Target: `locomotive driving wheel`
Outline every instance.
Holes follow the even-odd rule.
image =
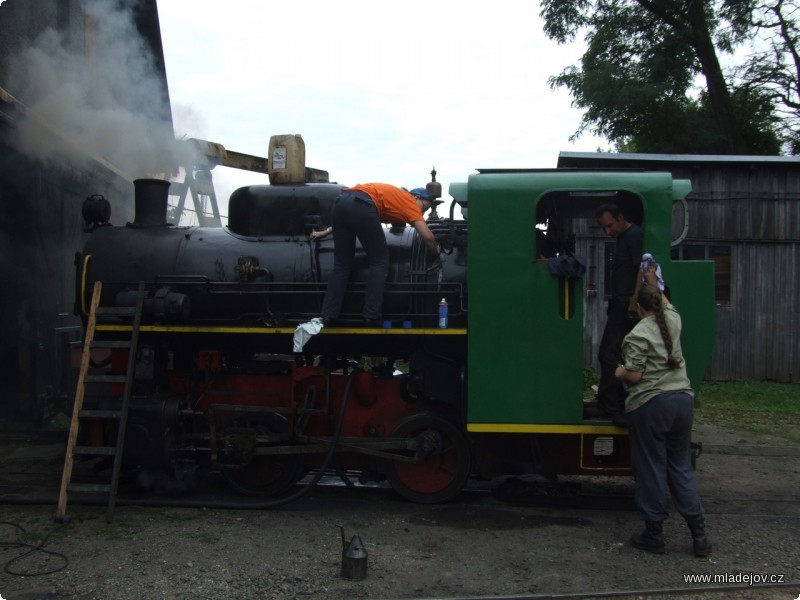
[[[466,484],[471,472],[471,452],[469,439],[463,430],[442,416],[429,413],[422,413],[412,416],[399,423],[391,433],[392,437],[406,438],[413,441],[413,448],[404,452],[413,462],[397,460],[390,463],[386,473],[387,479],[394,490],[406,499],[420,503],[434,503],[446,501],[456,496]]]
[[[230,487],[241,494],[253,496],[276,496],[288,491],[301,477],[303,470],[303,457],[299,454],[258,454],[257,449],[270,447],[270,443],[261,443],[258,436],[275,436],[288,432],[288,421],[285,416],[275,413],[265,414],[244,414],[237,417],[222,432],[222,453],[224,457],[222,476]]]

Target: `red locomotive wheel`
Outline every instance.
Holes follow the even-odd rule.
[[[436,503],[446,501],[456,496],[463,488],[471,474],[471,458],[470,441],[463,430],[443,417],[428,413],[422,413],[412,416],[401,422],[392,432],[391,437],[413,438],[416,442],[416,450],[408,450],[408,456],[417,458],[419,462],[413,463],[394,460],[389,466],[386,473],[387,479],[395,491],[406,499],[421,503]]]
[[[289,426],[285,417],[276,413],[242,415],[233,420],[232,425],[223,431],[223,438],[230,441],[225,453],[227,466],[222,469],[222,476],[231,488],[241,494],[253,496],[277,496],[287,491],[301,478],[303,471],[303,457],[299,454],[284,454],[264,455],[254,454],[253,449],[259,446],[255,438],[259,436],[285,433]]]

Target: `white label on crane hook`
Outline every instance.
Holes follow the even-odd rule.
[[[279,146],[274,148],[272,158],[272,169],[286,169],[287,165],[287,152],[286,147]]]

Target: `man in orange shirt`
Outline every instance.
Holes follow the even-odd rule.
[[[381,322],[383,293],[389,268],[389,254],[382,223],[408,223],[414,228],[431,254],[438,254],[441,250],[434,236],[422,216],[433,204],[433,199],[424,188],[417,188],[409,192],[394,186],[382,183],[368,183],[354,186],[343,191],[334,204],[332,216],[332,226],[325,231],[311,233],[312,240],[333,232],[334,246],[334,268],[330,275],[322,309],[323,322],[330,322],[339,316],[355,254],[356,238],[360,242],[367,256],[369,271],[366,286],[363,316],[368,325],[377,325]]]

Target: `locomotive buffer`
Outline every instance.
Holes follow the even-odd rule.
[[[97,280],[94,285],[91,305],[88,318],[70,428],[68,436],[64,467],[55,519],[62,523],[65,519],[68,492],[87,493],[103,493],[108,494],[107,521],[112,522],[116,500],[129,407],[135,369],[135,360],[143,308],[144,282],[139,282],[136,308],[98,307],[103,284]],[[71,482],[75,455],[111,457],[113,461],[110,484],[84,484]],[[92,351],[97,348],[127,348],[129,352],[126,375],[88,375]],[[125,385],[119,408],[114,410],[83,409],[86,383],[121,383]],[[103,420],[107,422],[117,421],[115,446],[77,446],[81,419]],[[98,316],[133,316],[130,341],[111,340],[95,342],[94,337]]]

